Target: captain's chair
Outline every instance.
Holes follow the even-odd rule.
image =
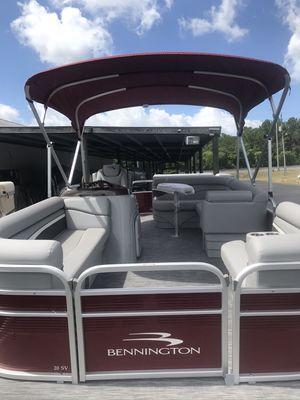
[[[112,184],[120,185],[126,187],[128,187],[128,180],[127,171],[124,169],[118,164],[112,164],[110,165],[103,165],[102,169],[97,171],[98,172],[93,173],[93,181],[103,180],[108,182]]]

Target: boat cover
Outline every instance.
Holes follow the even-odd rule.
[[[287,70],[279,65],[261,60],[224,55],[197,53],[181,53],[152,53],[114,56],[89,60],[48,70],[37,74],[28,79],[25,85],[26,98],[30,101],[36,101],[59,111],[70,119],[73,127],[80,133],[87,118],[97,113],[134,106],[161,104],[179,104],[208,106],[223,109],[231,113],[237,122],[241,122],[252,108],[283,88],[288,74]]]

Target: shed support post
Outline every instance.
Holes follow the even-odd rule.
[[[202,147],[201,147],[198,152],[198,171],[201,173],[203,173],[203,152]]]
[[[212,142],[213,163],[213,172],[215,176],[218,172],[219,174],[219,137],[218,135],[214,135]]]

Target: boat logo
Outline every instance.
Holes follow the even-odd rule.
[[[133,333],[129,333],[127,338],[122,339],[123,342],[135,342],[140,341],[143,346],[143,342],[160,342],[164,343],[155,348],[153,345],[151,347],[125,348],[113,348],[107,349],[107,357],[115,357],[154,356],[170,356],[174,355],[185,356],[199,356],[201,352],[200,347],[186,347],[181,345],[185,342],[181,339],[173,338],[171,334],[166,332],[135,332]]]
[[[167,342],[168,344],[166,345],[167,347],[172,346],[178,345],[183,343],[183,340],[174,338],[171,338],[171,334],[170,333],[162,332],[144,332],[140,333],[130,333],[129,336],[136,336],[138,337],[123,339],[123,341],[152,341]],[[151,337],[146,337],[149,335]],[[139,336],[143,336],[144,337],[139,337]]]

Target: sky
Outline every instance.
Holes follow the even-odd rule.
[[[284,121],[290,117],[300,117],[300,0],[19,0],[0,0],[0,118],[24,124],[34,125],[34,120],[25,100],[23,87],[25,82],[31,75],[51,67],[89,58],[128,53],[163,51],[190,51],[229,54],[257,58],[275,62],[285,66],[292,76],[291,90],[282,113]],[[146,108],[138,107],[114,111],[96,115],[87,121],[87,125],[148,126],[186,126],[221,125],[224,133],[234,134],[235,128],[233,118],[225,111],[206,107],[178,106],[162,106],[158,105]],[[245,124],[256,128],[264,120],[271,117],[269,105],[265,102],[250,112]],[[49,110],[46,122],[50,125],[68,125],[69,121],[59,113]]]

